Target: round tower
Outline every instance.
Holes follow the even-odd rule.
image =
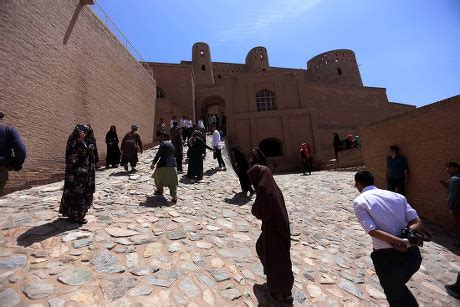
[[[268,54],[266,48],[264,47],[259,46],[254,48],[249,51],[247,55],[245,60],[246,68],[247,72],[254,72],[269,71],[270,69],[269,65]]]
[[[339,49],[337,50],[332,50],[318,55],[314,57],[307,62],[307,68],[311,73],[311,81],[330,85],[353,86],[363,86],[359,70],[354,52],[352,50],[344,49]]]
[[[202,42],[198,42],[193,45],[192,50],[192,67],[194,75],[196,80],[196,84],[199,85],[214,84],[214,80],[213,69],[211,59],[210,49],[208,44]]]

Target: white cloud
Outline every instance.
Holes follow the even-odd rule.
[[[289,20],[295,19],[303,15],[311,10],[323,0],[273,0],[269,1],[266,1],[259,11],[253,13],[254,18],[245,22],[245,23],[234,26],[230,29],[225,30],[220,33],[217,43],[221,44],[229,41],[233,41],[249,35],[253,35],[267,29],[276,24]]]

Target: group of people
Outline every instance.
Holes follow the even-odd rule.
[[[65,172],[64,189],[59,211],[62,215],[68,217],[69,221],[81,224],[87,223],[85,216],[93,201],[93,195],[95,191],[95,173],[99,159],[96,141],[91,125],[85,124],[78,124],[67,140],[66,151],[66,163]],[[138,126],[133,124],[130,131],[123,138],[120,148],[118,147],[119,141],[115,125],[111,126],[106,135],[107,154],[106,161],[106,167],[116,167],[120,164],[128,171],[128,163],[134,173],[138,158],[138,151],[142,151],[142,144],[138,131]]]
[[[373,174],[366,170],[358,171],[355,175],[355,186],[361,194],[353,202],[354,212],[358,221],[366,232],[372,237],[373,247],[371,257],[375,270],[390,306],[418,306],[417,300],[406,286],[411,277],[420,267],[422,260],[419,248],[422,239],[413,240],[403,233],[412,232],[420,234],[422,223],[417,213],[410,205],[404,195],[404,187],[400,184],[406,182],[408,177],[407,159],[400,155],[398,146],[392,146],[387,161],[388,191],[375,187]],[[256,251],[267,277],[267,284],[273,299],[282,302],[292,302],[292,290],[294,279],[290,257],[291,242],[290,237],[289,218],[282,192],[275,181],[264,154],[255,147],[247,158],[241,147],[234,145],[230,149],[232,163],[239,179],[243,193],[257,194],[251,211],[254,216],[262,221],[261,233],[256,243]],[[98,157],[96,142],[92,126],[85,124],[78,124],[68,139],[66,149],[66,163],[64,188],[59,211],[72,222],[83,224],[87,222],[85,216],[92,203],[95,190],[95,174]],[[174,121],[170,130],[171,136],[165,132],[160,132],[160,146],[150,167],[155,168],[153,176],[156,188],[155,195],[162,195],[164,187],[169,187],[173,202],[177,202],[177,188],[178,184],[177,171],[182,162],[183,141],[181,127]],[[138,150],[143,151],[137,125],[132,125],[131,130],[124,137],[120,148],[115,126],[111,127],[106,136],[107,152],[106,166],[116,167],[120,163],[127,168],[128,162],[135,171]],[[187,142],[188,146],[187,155],[189,160],[188,177],[200,179],[203,175],[203,161],[206,149],[212,150],[220,168],[225,170],[225,163],[222,158],[220,143],[220,135],[215,125],[211,125],[212,137],[212,147],[205,144],[203,132],[197,130],[193,131]],[[26,154],[24,145],[14,128],[0,123],[0,193],[5,185],[4,175],[11,169],[20,170]],[[455,218],[458,228],[460,224],[460,165],[455,162],[446,162],[446,170],[450,177],[449,181],[439,181],[448,191],[448,206]],[[460,299],[460,273],[455,284],[446,285],[447,293]],[[306,144],[302,144],[301,148],[305,153],[301,155],[308,159],[311,155],[311,148]],[[4,116],[0,112],[0,119]]]
[[[349,134],[345,140],[341,139],[337,132],[334,132],[333,141],[333,146],[336,160],[337,158],[338,160],[338,152],[343,150],[347,150],[360,147],[361,146],[360,137],[358,136],[353,137],[353,135]]]
[[[223,132],[223,135],[226,135],[226,117],[224,112],[221,112],[221,113],[220,117],[217,113],[213,114],[208,114],[206,119],[205,117],[205,127],[206,125],[208,131],[211,130],[211,125],[215,125],[216,129]]]

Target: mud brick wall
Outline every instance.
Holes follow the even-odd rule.
[[[76,124],[81,122],[91,124],[94,129],[102,164],[106,155],[105,135],[111,125],[116,125],[120,139],[129,130],[132,123],[137,123],[140,127],[139,131],[145,144],[152,143],[154,117],[155,113],[156,85],[154,80],[96,16],[89,6],[80,6],[78,0],[35,1],[1,0],[0,5],[0,57],[0,110],[6,114],[3,121],[16,126],[27,146],[28,156],[22,172],[11,173],[11,179],[7,187],[8,191],[62,178],[64,168],[66,140]]]
[[[364,165],[362,150],[362,148],[354,148],[352,149],[346,150],[338,152],[338,167],[347,167],[360,166]]]
[[[453,218],[447,210],[447,191],[438,181],[442,179],[449,179],[444,166],[446,161],[453,161],[460,162],[460,96],[455,96],[448,99],[434,103],[418,109],[361,127],[360,128],[364,160],[366,167],[373,172],[379,187],[386,187],[385,175],[386,169],[386,158],[389,153],[389,146],[394,144],[400,146],[401,154],[407,157],[409,166],[409,179],[407,189],[407,197],[409,202],[422,216],[448,228],[453,228]]]

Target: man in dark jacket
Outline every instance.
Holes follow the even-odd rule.
[[[14,127],[6,125],[0,122],[0,195],[3,195],[4,190],[6,183],[8,179],[8,171],[10,170],[19,171],[22,167],[23,164],[26,157],[26,149],[18,133]],[[4,116],[4,114],[0,112],[0,121]]]

